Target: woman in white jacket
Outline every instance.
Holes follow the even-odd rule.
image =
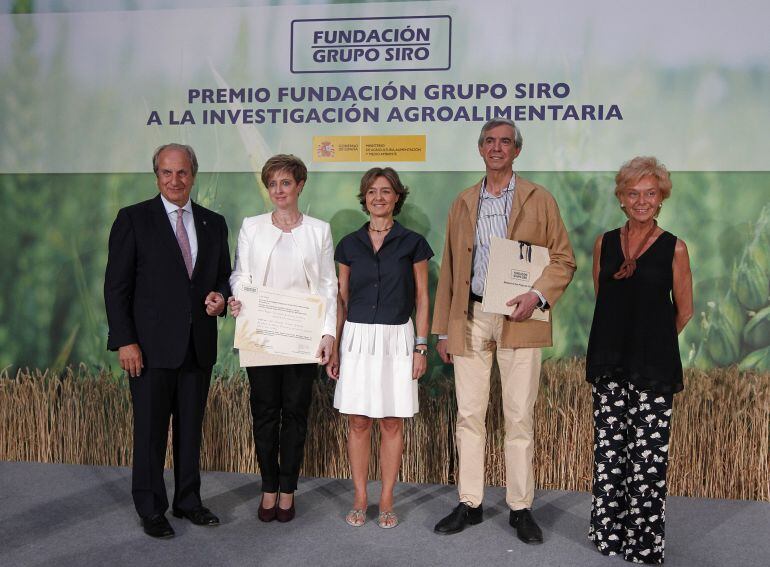
[[[317,355],[324,366],[332,353],[336,330],[337,284],[333,255],[334,251],[329,223],[302,214],[298,208],[298,200],[307,179],[307,168],[296,156],[280,154],[270,158],[263,167],[261,175],[275,209],[270,213],[245,218],[239,234],[235,258],[235,266],[229,282],[236,297],[230,299],[231,313],[237,317],[242,305],[237,299],[240,284],[249,284],[321,295],[326,302],[323,336],[319,345]],[[294,493],[303,456],[313,381],[317,374],[317,364],[310,363],[247,367],[255,447],[262,478],[262,496],[258,512],[259,520],[288,522],[295,516]]]

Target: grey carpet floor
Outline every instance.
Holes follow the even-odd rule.
[[[136,565],[375,566],[452,566],[473,567],[505,565],[538,566],[628,566],[620,557],[605,557],[597,553],[586,537],[590,502],[589,494],[557,491],[538,491],[533,512],[544,530],[545,544],[530,547],[518,541],[507,523],[508,515],[502,488],[489,488],[485,496],[485,521],[451,537],[434,535],[432,526],[456,504],[456,492],[452,486],[399,484],[395,500],[402,525],[387,531],[376,527],[378,483],[371,482],[367,524],[360,528],[348,527],[343,518],[352,500],[351,481],[317,478],[302,479],[297,494],[297,518],[289,524],[261,523],[257,519],[259,476],[213,472],[204,473],[202,491],[205,504],[218,514],[224,524],[215,528],[198,527],[168,515],[178,535],[170,540],[155,541],[142,533],[130,497],[130,470],[125,468],[9,462],[0,462],[0,566]],[[695,499],[670,497],[667,506],[666,566],[770,566],[770,503]],[[170,495],[174,482],[167,472],[166,480]]]

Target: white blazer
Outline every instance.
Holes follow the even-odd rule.
[[[310,286],[311,293],[318,294],[326,300],[326,306],[323,334],[336,336],[337,292],[338,286],[334,261],[334,249],[329,223],[303,214],[302,224],[290,232],[301,255],[303,264]],[[244,218],[239,234],[235,256],[235,266],[229,279],[231,288],[235,294],[240,284],[264,285],[267,266],[271,253],[283,232],[272,224],[271,213]]]

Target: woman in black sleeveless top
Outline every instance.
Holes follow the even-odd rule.
[[[604,555],[622,554],[626,560],[638,563],[662,563],[664,552],[664,519],[669,436],[673,394],[683,389],[682,370],[677,336],[692,316],[692,282],[687,249],[683,241],[658,227],[655,219],[672,186],[669,173],[654,157],[638,157],[623,165],[616,176],[615,194],[628,220],[624,226],[599,236],[594,247],[593,277],[597,297],[587,353],[586,378],[592,384],[595,436],[592,510],[589,537]]]

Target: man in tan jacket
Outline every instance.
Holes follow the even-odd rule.
[[[505,425],[506,502],[511,510],[509,520],[521,540],[527,543],[542,543],[542,533],[530,512],[535,492],[532,468],[533,444],[533,412],[539,384],[541,348],[552,345],[551,323],[529,319],[537,307],[548,309],[554,305],[571,281],[576,265],[569,239],[555,200],[546,189],[516,175],[511,168],[522,147],[521,133],[511,120],[493,119],[482,127],[477,147],[486,167],[486,175],[480,182],[464,191],[455,199],[448,216],[445,244],[434,310],[432,333],[439,335],[437,348],[444,362],[454,364],[458,411],[456,433],[459,461],[457,480],[460,504],[434,527],[438,534],[453,534],[482,521],[486,429],[485,419],[489,398],[491,368],[495,354],[500,368]],[[508,300],[512,312],[509,316],[482,312],[481,306],[489,257],[489,243],[493,235],[549,248],[550,262],[531,290]]]

